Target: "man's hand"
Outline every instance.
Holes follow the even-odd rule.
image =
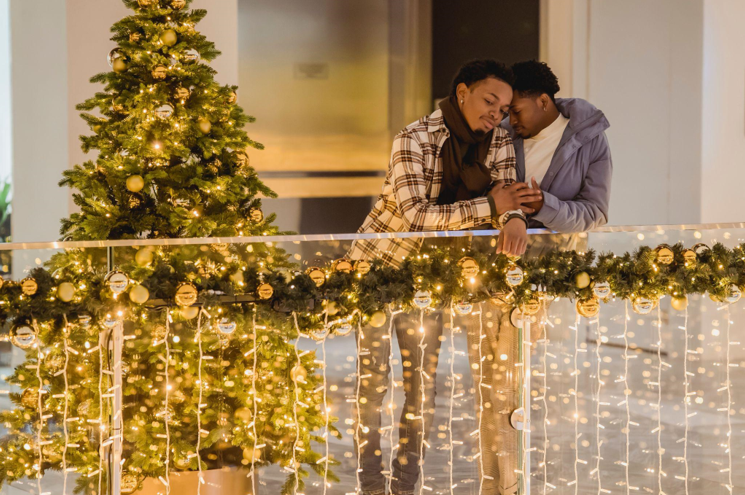
[[[526,251],[528,235],[527,234],[527,228],[525,222],[518,218],[514,218],[509,220],[500,233],[497,245],[497,254],[503,253],[507,255],[518,256],[522,256]]]
[[[538,213],[542,208],[544,204],[544,196],[535,178],[532,178],[532,190],[540,193],[540,198],[539,200],[527,203],[523,203],[523,207],[533,210],[532,214],[533,213]]]
[[[542,193],[538,190],[533,190],[525,183],[515,183],[505,186],[503,182],[498,182],[489,193],[494,200],[497,209],[497,213],[501,214],[507,211],[514,210],[522,210],[525,214],[530,214],[534,213],[534,209],[525,205],[536,202],[542,201]]]

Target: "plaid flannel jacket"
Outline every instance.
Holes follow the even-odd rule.
[[[448,205],[436,205],[443,178],[441,148],[451,134],[445,123],[440,109],[410,125],[397,135],[393,143],[392,154],[382,193],[358,233],[375,233],[465,230],[492,223],[491,209],[487,197],[481,197]],[[421,245],[421,239],[380,239],[356,241],[347,256],[353,260],[382,259],[386,264],[398,266],[409,253],[416,252]],[[491,171],[493,183],[500,181],[511,183],[516,180],[516,159],[512,141],[506,130],[498,126],[494,131],[491,145],[485,164]]]

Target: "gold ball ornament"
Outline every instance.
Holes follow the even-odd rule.
[[[182,471],[188,471],[191,466],[191,461],[187,455],[183,455],[175,458],[174,460],[174,464],[176,468]]]
[[[157,0],[138,0],[138,3],[140,7],[149,7],[153,5],[154,5]]]
[[[177,305],[183,308],[193,306],[197,302],[198,294],[198,290],[192,283],[186,282],[179,285],[174,298]]]
[[[312,267],[305,271],[306,273],[311,279],[317,287],[323,286],[326,280],[325,274],[320,268]]]
[[[112,69],[117,73],[122,73],[126,71],[128,67],[126,61],[120,58],[112,62]]]
[[[21,287],[23,294],[28,296],[32,296],[36,294],[38,290],[38,284],[35,279],[29,277],[21,281]]]
[[[541,303],[538,297],[533,296],[526,302],[520,308],[522,313],[526,315],[531,316],[537,314],[541,309]]]
[[[89,399],[79,404],[76,410],[79,416],[86,417],[92,412],[93,408],[93,403],[91,399]]]
[[[511,310],[510,315],[510,323],[516,328],[521,328],[523,325],[523,320],[525,319],[525,315],[521,312],[519,308],[516,307]]]
[[[244,151],[237,151],[235,157],[235,164],[242,168],[247,167],[250,163],[250,158],[248,154]]]
[[[585,289],[590,285],[591,281],[590,277],[588,273],[583,271],[576,274],[575,277],[575,286],[579,289]]]
[[[249,216],[250,220],[254,223],[261,223],[264,219],[264,215],[261,209],[257,208],[252,208],[249,212]]]
[[[174,95],[176,99],[182,100],[186,100],[190,98],[191,94],[190,90],[181,86],[174,91]]]
[[[173,9],[179,10],[184,8],[186,4],[186,0],[172,0],[171,5]]]
[[[353,265],[349,260],[345,259],[337,259],[333,264],[333,269],[338,272],[343,273],[351,273],[353,269]]]
[[[512,287],[516,287],[522,284],[524,280],[524,272],[521,267],[513,263],[508,266],[506,273],[506,281],[508,285]]]
[[[129,191],[136,193],[140,192],[144,187],[145,183],[143,177],[139,175],[132,175],[126,179],[126,186]]]
[[[235,104],[237,101],[237,94],[235,91],[231,91],[231,92],[228,98],[228,103],[231,104]]]
[[[201,59],[201,55],[197,50],[193,49],[189,49],[184,52],[183,57],[183,61],[189,63],[196,63],[200,61]]]
[[[252,410],[247,407],[242,407],[237,409],[236,409],[234,413],[234,417],[239,420],[246,424],[250,423],[253,416]]]
[[[204,118],[200,118],[198,121],[198,127],[201,133],[206,135],[210,133],[212,128],[212,125],[210,121]]]
[[[261,449],[247,447],[243,449],[243,458],[248,461],[253,462],[257,461],[261,459],[262,453]]]
[[[136,285],[130,290],[129,295],[131,301],[136,304],[145,304],[149,300],[150,294],[147,288],[143,286],[138,284]]]
[[[368,261],[364,260],[359,260],[354,264],[354,268],[357,273],[363,275],[364,275],[370,272],[372,267],[370,263]]]
[[[63,282],[58,286],[57,290],[57,294],[59,299],[64,302],[69,302],[73,300],[75,293],[75,287],[72,283],[68,282]]]
[[[578,300],[576,303],[576,310],[582,317],[587,318],[592,318],[596,317],[599,313],[600,308],[599,299],[592,297],[594,298],[583,300]]]
[[[257,293],[260,299],[264,300],[268,300],[272,298],[274,291],[273,287],[269,283],[265,283],[260,285],[257,289]]]
[[[122,293],[125,292],[129,285],[129,277],[121,271],[116,270],[111,272],[106,276],[105,281],[106,284],[114,295],[117,296]]]
[[[687,296],[683,295],[685,296],[679,297],[673,297],[671,301],[671,307],[677,311],[684,311],[688,306],[689,302]]]
[[[656,259],[658,264],[665,265],[670,265],[674,260],[674,254],[672,250],[669,246],[665,245],[660,245],[656,250]]]
[[[632,305],[632,309],[638,314],[643,315],[647,315],[652,312],[655,307],[655,301],[645,297],[638,297],[634,299]]]
[[[478,264],[474,258],[468,257],[463,257],[458,263],[461,269],[462,276],[465,278],[471,278],[476,277],[479,273],[480,269]]]
[[[160,37],[160,41],[165,45],[171,47],[175,45],[178,41],[178,35],[174,30],[170,29],[161,33]]]
[[[23,391],[21,395],[21,404],[26,407],[32,409],[37,409],[38,411],[39,392],[37,388],[28,388]]]
[[[323,300],[322,304],[325,310],[328,314],[330,316],[334,316],[339,313],[340,310],[338,304],[334,301],[329,301]]]
[[[385,312],[381,311],[376,311],[371,317],[369,322],[372,327],[376,328],[380,328],[384,326],[387,320],[387,316]]]
[[[299,364],[292,368],[291,373],[291,377],[294,382],[302,383],[306,383],[308,373],[304,366]]]
[[[688,249],[683,252],[683,256],[685,261],[685,266],[689,267],[690,268],[694,267],[697,263],[697,255],[695,251],[691,249]]]
[[[135,260],[138,265],[143,267],[151,265],[154,259],[154,252],[152,247],[144,247],[139,249],[135,255]]]
[[[66,360],[64,354],[49,354],[45,360],[44,363],[48,370],[55,373],[61,370],[65,367],[65,362]]]
[[[167,69],[165,66],[159,65],[152,71],[152,77],[156,80],[165,80],[167,76]]]
[[[123,495],[130,495],[134,493],[138,489],[140,481],[139,477],[136,474],[127,472],[123,474],[121,478],[120,490]]]
[[[136,32],[132,32],[129,36],[129,41],[132,43],[137,43],[142,39],[142,35],[140,33]]]

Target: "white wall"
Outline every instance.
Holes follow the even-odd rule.
[[[703,28],[703,0],[631,0],[617,1],[595,0],[548,0],[543,20],[544,38],[543,56],[561,78],[564,96],[585,97],[604,111],[611,124],[608,134],[611,143],[614,166],[610,222],[617,225],[695,223],[701,221],[701,171]]]
[[[11,43],[12,57],[2,57],[3,45],[0,41],[0,60],[12,59],[12,121],[8,124],[13,132],[4,131],[0,120],[0,138],[12,135],[14,196],[13,237],[15,241],[51,241],[59,238],[59,220],[74,209],[70,191],[57,186],[63,171],[94,156],[86,156],[80,149],[79,136],[90,132],[75,107],[101,88],[88,83],[91,76],[109,69],[106,58],[108,53],[115,45],[110,41],[112,24],[131,13],[119,0],[68,0],[64,1],[34,0],[0,0],[0,10],[5,2],[10,2]],[[237,0],[195,0],[192,8],[207,8],[210,14],[197,26],[224,54],[211,64],[218,72],[217,80],[225,84],[238,84]],[[0,68],[0,95],[3,90],[3,72]],[[12,146],[0,146],[0,152],[10,150]],[[0,115],[8,114],[2,111],[3,100],[0,96]],[[0,153],[0,176],[3,160]]]
[[[745,3],[741,0],[705,0],[704,15],[704,43],[703,109],[702,212],[702,221],[711,222],[744,221],[745,217],[745,195],[743,191],[745,183],[745,30],[742,25],[745,20]]]
[[[10,39],[10,9],[8,0],[0,0],[0,179],[6,179],[10,177],[12,172],[11,119],[11,62]]]

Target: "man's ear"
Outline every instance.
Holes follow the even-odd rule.
[[[540,107],[543,111],[547,111],[551,102],[550,98],[547,94],[543,93],[539,98],[539,105]]]
[[[458,99],[459,100],[463,100],[469,91],[468,87],[465,83],[461,83],[457,86],[456,91],[456,95]]]

